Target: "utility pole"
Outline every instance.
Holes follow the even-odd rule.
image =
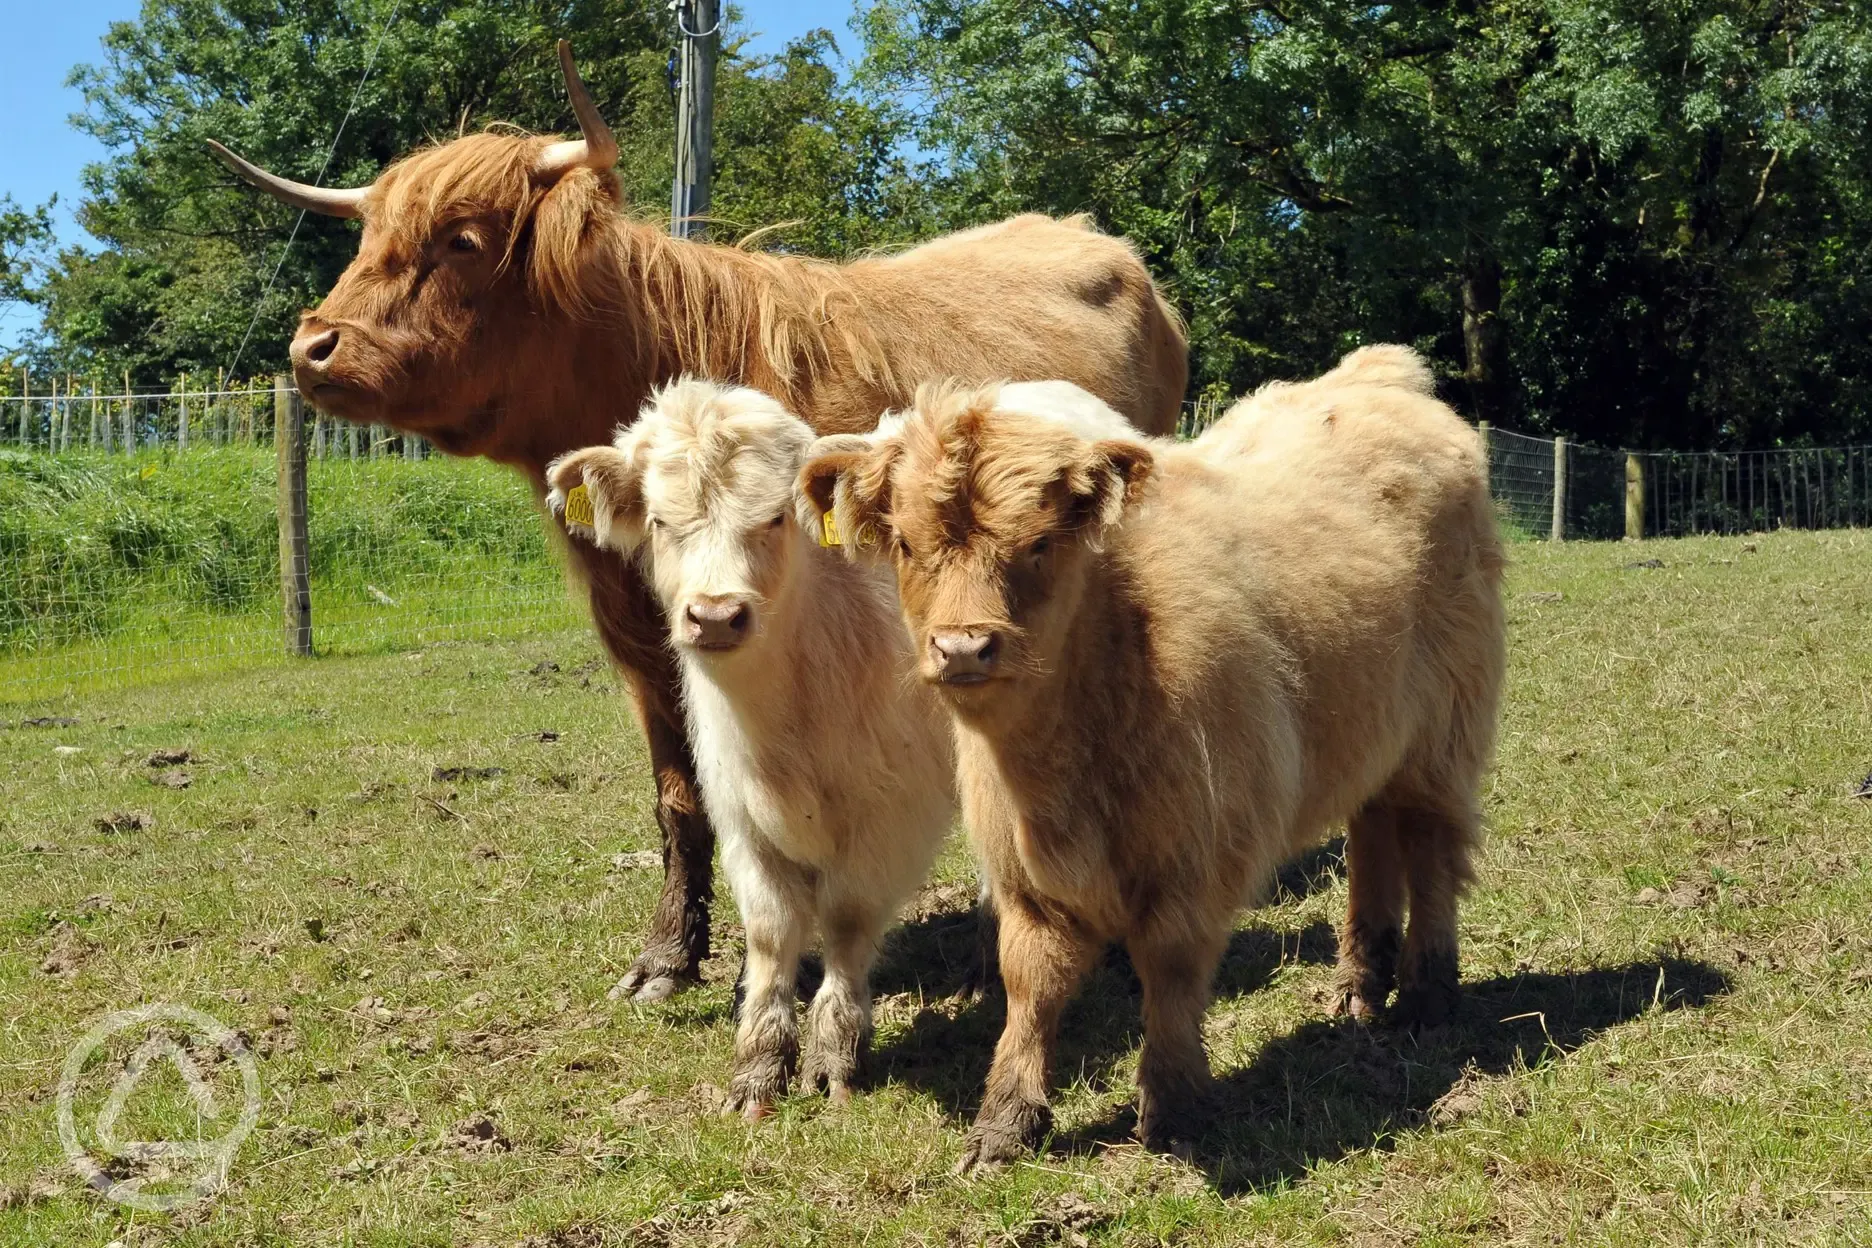
[[[672,199],[672,235],[688,239],[702,233],[701,219],[709,209],[712,169],[712,131],[715,71],[720,32],[720,0],[673,0],[672,7],[678,22],[680,71],[677,116],[675,175]]]

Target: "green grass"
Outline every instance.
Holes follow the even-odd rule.
[[[1479,882],[1464,911],[1466,1005],[1459,1024],[1415,1037],[1328,1021],[1324,1008],[1344,879],[1329,851],[1290,871],[1274,903],[1244,915],[1206,1024],[1221,1108],[1193,1164],[1146,1154],[1125,1140],[1137,1042],[1137,988],[1120,958],[1096,971],[1067,1017],[1053,1147],[1033,1162],[979,1180],[950,1177],[1000,1022],[1000,1005],[951,997],[969,948],[967,855],[954,846],[881,966],[875,1084],[844,1109],[799,1096],[755,1129],[715,1112],[730,1058],[738,929],[724,897],[706,985],[657,1008],[606,1001],[646,922],[659,873],[612,858],[656,845],[640,741],[591,640],[578,628],[94,694],[52,705],[79,725],[0,731],[0,1243],[27,1245],[475,1244],[970,1243],[1867,1243],[1872,1232],[1872,803],[1849,796],[1872,764],[1872,535],[1827,533],[1631,544],[1516,545],[1511,579],[1512,677]],[[52,1093],[71,1045],[106,1011],[159,999],[194,1005],[245,1031],[258,1049],[263,1111],[217,1201],[184,1215],[134,1213],[99,1201],[63,1167]],[[195,1110],[172,1083],[125,1112],[124,1136],[185,1130]],[[161,747],[193,750],[186,791],[155,786],[145,757]],[[484,781],[431,779],[440,765],[505,768]],[[104,831],[93,821],[117,811],[143,813],[146,827]],[[460,1127],[486,1117],[499,1139],[476,1145]]]
[[[277,663],[282,657],[276,462],[272,449],[235,446],[114,457],[81,452],[57,456],[0,451],[0,702],[79,696],[126,683]],[[362,654],[449,638],[509,636],[575,622],[536,510],[518,475],[485,462],[313,461],[308,472],[308,536],[315,647],[324,654]]]

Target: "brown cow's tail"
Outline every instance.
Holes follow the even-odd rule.
[[[1318,380],[1323,383],[1393,386],[1428,395],[1434,395],[1435,379],[1427,363],[1421,355],[1410,347],[1394,344],[1380,344],[1360,348],[1346,355],[1336,367]]]

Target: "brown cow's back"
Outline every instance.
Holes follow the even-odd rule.
[[[830,357],[817,373],[795,382],[796,402],[809,423],[823,433],[867,431],[883,411],[908,405],[919,383],[948,378],[974,383],[1055,379],[1071,380],[1108,402],[1143,432],[1164,435],[1174,430],[1187,380],[1187,347],[1181,322],[1159,293],[1131,245],[1091,229],[1077,219],[1059,220],[1031,214],[940,238],[896,255],[863,259],[835,270],[843,299],[828,300]],[[843,348],[840,331],[855,320],[861,328],[853,337],[875,349],[884,368],[865,367]]]

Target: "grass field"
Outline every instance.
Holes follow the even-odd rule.
[[[579,630],[197,679],[11,711],[76,716],[76,725],[8,728],[0,743],[0,1244],[476,1244],[584,1248],[607,1244],[1872,1243],[1872,802],[1851,796],[1872,763],[1872,534],[1824,533],[1628,544],[1517,545],[1511,583],[1512,675],[1480,881],[1463,912],[1465,1007],[1457,1024],[1415,1036],[1330,1021],[1324,1007],[1344,882],[1330,849],[1288,870],[1272,904],[1244,914],[1207,1020],[1219,1115],[1192,1163],[1147,1154],[1126,1140],[1139,994],[1122,957],[1098,969],[1067,1016],[1056,1135],[1043,1157],[981,1179],[950,1177],[1000,1023],[1000,1002],[954,996],[971,947],[967,858],[958,845],[884,954],[873,1085],[845,1108],[797,1096],[759,1127],[721,1117],[739,942],[727,897],[705,986],[658,1007],[611,1004],[604,994],[632,954],[659,880],[641,746],[593,643]],[[138,1213],[98,1200],[63,1162],[54,1096],[68,1051],[105,1012],[156,1000],[192,1005],[243,1031],[257,1055],[262,1111],[217,1200],[181,1214]],[[117,1137],[181,1138],[199,1113],[173,1077],[128,1100]],[[76,1103],[81,1121],[105,1099],[87,1083]],[[190,762],[147,765],[154,751],[185,749]]]

